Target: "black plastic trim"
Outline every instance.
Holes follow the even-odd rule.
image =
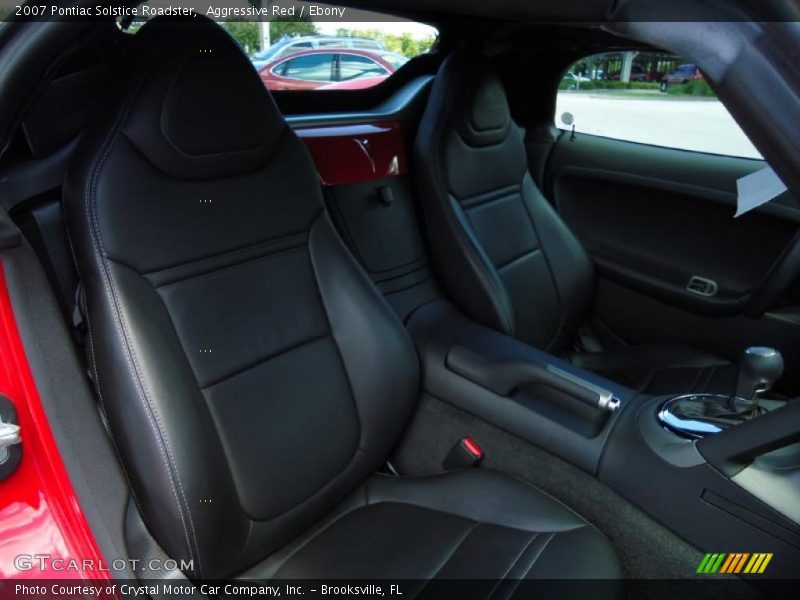
[[[428,92],[433,80],[433,75],[425,75],[414,78],[387,99],[371,109],[361,111],[345,112],[303,114],[284,114],[286,121],[294,128],[317,126],[336,125],[369,122],[406,120],[410,113],[420,107]]]

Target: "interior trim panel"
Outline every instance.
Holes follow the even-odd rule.
[[[424,75],[413,79],[388,98],[370,110],[346,112],[299,114],[284,113],[285,120],[294,128],[355,123],[404,120],[407,115],[415,110],[420,110],[434,79],[433,75]]]
[[[313,157],[321,182],[325,185],[340,185],[398,176],[407,173],[407,160],[405,151],[403,125],[398,122],[385,122],[296,128],[295,132],[307,146]]]

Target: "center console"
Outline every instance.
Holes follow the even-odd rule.
[[[597,471],[604,446],[619,416],[636,395],[636,391],[579,368],[565,361],[469,320],[447,302],[436,301],[419,308],[406,323],[416,344],[421,360],[425,393],[463,409],[561,457],[592,473]]]
[[[421,356],[424,392],[462,409],[586,470],[705,552],[772,552],[770,576],[793,576],[800,561],[800,402],[775,400],[763,397],[783,371],[779,353],[765,348],[751,348],[740,358],[738,381],[730,394],[704,395],[648,396],[609,380],[469,320],[450,304],[437,300],[417,309],[406,323]]]

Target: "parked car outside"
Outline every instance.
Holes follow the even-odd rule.
[[[268,64],[259,71],[262,80],[268,89],[273,90],[355,89],[361,89],[375,85],[393,73],[409,59],[395,53],[353,49],[332,50],[318,49],[297,52]]]
[[[629,81],[634,82],[645,82],[651,80],[651,75],[640,66],[638,65],[633,65],[630,72]],[[617,72],[615,73],[609,74],[609,80],[620,81],[621,72]]]
[[[699,80],[703,79],[702,73],[695,64],[683,64],[676,69],[665,74],[661,81],[660,90],[665,93],[670,85],[679,84],[684,84],[694,80]]]
[[[576,90],[580,89],[581,84],[585,82],[591,81],[591,79],[582,75],[576,74],[569,71],[565,73],[564,78],[568,83],[565,89],[572,90]]]
[[[381,41],[370,38],[353,37],[319,36],[302,36],[298,37],[285,37],[263,50],[252,55],[250,59],[256,69],[259,70],[270,62],[297,52],[314,49],[341,48],[361,49],[378,51],[387,50]]]

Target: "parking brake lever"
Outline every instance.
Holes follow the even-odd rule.
[[[546,368],[528,361],[517,359],[490,359],[460,346],[455,346],[448,352],[445,363],[448,369],[499,395],[509,397],[522,386],[533,384],[552,388],[576,399],[596,409],[612,412],[619,408],[620,402],[611,392],[551,365]]]

